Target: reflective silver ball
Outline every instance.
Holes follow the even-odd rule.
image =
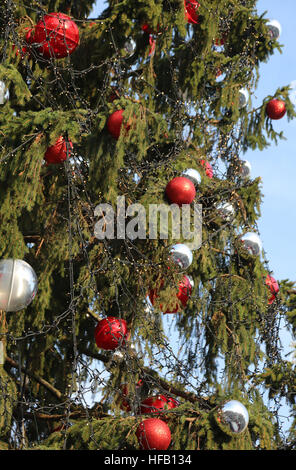
[[[249,93],[247,89],[245,88],[243,88],[239,90],[239,108],[242,108],[246,106],[248,102],[249,98]]]
[[[269,21],[266,26],[267,26],[269,33],[271,38],[276,40],[280,37],[282,30],[281,25],[278,21],[274,19]]]
[[[136,49],[136,43],[133,39],[129,38],[124,44],[124,49],[126,53],[126,57],[128,58],[132,56],[135,53]]]
[[[243,243],[244,248],[246,248],[250,254],[255,256],[259,256],[262,250],[262,244],[261,240],[258,235],[254,232],[248,232],[241,237],[241,239]]]
[[[193,182],[194,185],[199,185],[201,182],[201,178],[200,173],[196,170],[191,168],[184,171],[183,170],[182,176],[186,177]]]
[[[251,174],[251,166],[250,162],[246,160],[242,160],[241,162],[240,169],[240,173],[243,178],[249,178]]]
[[[222,216],[222,218],[228,221],[232,220],[234,217],[235,212],[232,204],[225,202],[217,205],[216,208],[221,216]]]
[[[187,269],[191,264],[193,260],[193,256],[191,251],[186,244],[176,244],[171,247],[170,251],[171,257],[174,262],[175,263],[183,269]]]
[[[35,296],[37,291],[38,282],[36,274],[32,267],[25,261],[18,259],[5,259],[0,261],[0,309],[9,312],[15,312],[27,307],[31,303]]]
[[[246,408],[243,404],[236,400],[231,400],[224,405],[221,410],[221,417],[223,422],[227,424],[232,432],[238,434],[243,432],[247,428],[249,420],[249,416],[248,412]]]
[[[3,81],[0,81],[0,105],[3,105],[9,98],[9,91],[6,85]]]

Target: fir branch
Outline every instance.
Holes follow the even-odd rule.
[[[15,368],[19,370],[19,368],[22,372],[26,372],[27,376],[31,378],[43,386],[52,394],[57,398],[60,400],[65,400],[66,398],[62,393],[46,380],[34,373],[32,373],[26,370],[26,368],[22,366],[20,367],[18,363],[11,358],[10,358],[6,356],[5,360],[5,364],[7,364],[11,367]]]

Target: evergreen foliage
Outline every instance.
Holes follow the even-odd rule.
[[[279,427],[278,413],[284,399],[294,413],[296,376],[295,363],[282,354],[279,329],[284,325],[296,336],[296,292],[293,281],[281,280],[279,293],[271,304],[265,281],[271,270],[264,256],[253,256],[242,246],[240,236],[251,231],[256,232],[263,197],[261,179],[243,178],[240,171],[243,154],[249,149],[263,149],[285,137],[276,131],[264,110],[272,97],[284,100],[289,120],[296,116],[287,86],[269,92],[259,108],[252,108],[252,96],[258,83],[260,63],[272,59],[273,52],[282,48],[280,42],[270,38],[267,27],[268,17],[257,13],[255,0],[200,0],[198,24],[187,24],[183,0],[110,0],[100,18],[88,18],[95,0],[20,0],[6,0],[0,8],[0,78],[9,90],[9,97],[0,109],[0,257],[25,259],[38,275],[38,292],[31,305],[19,312],[1,312],[1,340],[4,346],[4,364],[0,365],[0,448],[55,450],[139,449],[135,431],[143,416],[138,413],[141,400],[155,394],[166,394],[180,400],[180,406],[161,412],[172,432],[171,450],[212,450],[295,449],[295,422],[284,436]],[[99,203],[111,204],[115,212],[119,195],[124,198],[125,209],[137,203],[148,211],[152,204],[169,204],[164,194],[167,183],[188,168],[197,168],[202,178],[195,201],[202,205],[202,246],[193,252],[193,263],[186,272],[195,282],[188,304],[173,315],[162,313],[175,306],[178,285],[184,275],[169,259],[169,247],[175,243],[186,243],[186,239],[175,240],[171,221],[167,238],[148,239],[148,224],[145,239],[97,239],[94,233],[97,218],[94,210]],[[80,43],[76,50],[65,59],[43,58],[35,44],[26,42],[25,34],[47,13],[61,12],[70,16],[79,27]],[[99,320],[110,315],[126,319],[131,337],[115,351],[98,350],[93,333]],[[236,436],[219,417],[222,404],[236,398],[249,409],[249,428]],[[65,163],[46,165],[43,154],[62,136],[74,145]],[[119,139],[114,139],[107,130],[107,120],[115,110],[123,110],[124,121]],[[230,202],[234,208],[234,219],[228,220],[216,209],[219,203]],[[251,95],[246,107],[239,107],[239,90],[246,87]],[[130,411],[122,410],[122,383],[127,385]],[[135,53],[128,57],[124,43],[132,38],[136,44]],[[158,296],[152,308],[147,296],[153,288]],[[214,178],[208,177],[203,160],[213,166]],[[125,222],[131,222],[135,214],[127,213]],[[149,24],[150,34],[142,29],[143,23]]]

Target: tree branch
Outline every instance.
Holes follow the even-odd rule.
[[[21,366],[20,368],[22,372],[26,372],[27,376],[31,378],[43,386],[52,394],[57,398],[61,400],[67,399],[66,398],[61,392],[48,382],[46,380],[34,373],[28,372],[30,371],[25,370],[25,368]],[[7,364],[14,368],[19,369],[19,364],[12,359],[6,356],[5,360],[5,364]]]

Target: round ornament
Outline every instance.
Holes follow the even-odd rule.
[[[265,282],[266,285],[270,291],[272,295],[271,296],[268,300],[268,305],[272,304],[275,299],[277,294],[279,291],[279,286],[276,280],[272,276],[268,275],[267,276]]]
[[[112,350],[116,349],[119,345],[125,345],[128,333],[127,324],[125,320],[110,316],[98,322],[98,323],[95,329],[95,340],[98,347],[107,350]]]
[[[209,178],[213,178],[213,169],[210,163],[204,160],[201,160],[201,165],[205,168],[205,172],[206,174]]]
[[[132,57],[134,54],[136,50],[136,42],[131,38],[127,40],[126,40],[124,44],[125,57],[128,58]]]
[[[258,235],[254,232],[248,232],[241,237],[241,240],[245,249],[247,249],[250,254],[254,256],[259,256],[262,250],[262,244],[261,240]]]
[[[9,312],[15,312],[26,308],[33,300],[37,292],[38,282],[36,274],[32,267],[25,261],[18,259],[9,259],[0,260],[0,309]]]
[[[249,420],[249,416],[248,412],[246,408],[243,404],[236,400],[232,400],[224,404],[224,405],[220,411],[220,417],[222,421],[228,425],[231,431],[236,434],[242,433],[246,429],[248,425]]]
[[[181,269],[186,269],[191,265],[193,260],[193,256],[192,252],[187,245],[183,244],[176,244],[171,247],[170,252],[170,256],[174,263],[178,265]]]
[[[280,37],[282,30],[281,25],[277,20],[273,19],[274,20],[270,20],[266,25],[268,29],[269,34],[271,38],[276,40]]]
[[[197,170],[190,168],[183,171],[182,175],[192,181],[195,186],[199,185],[201,182],[201,178],[200,174]]]
[[[269,118],[273,120],[277,120],[282,118],[286,113],[286,111],[285,102],[281,100],[277,99],[273,99],[268,102],[266,106],[266,113]]]
[[[228,221],[232,220],[234,217],[235,213],[233,205],[229,203],[225,202],[217,205],[216,208],[220,216],[224,219]]]
[[[9,91],[7,87],[6,86],[5,82],[1,81],[0,82],[0,105],[3,105],[9,98]]]
[[[196,196],[196,190],[194,185],[191,180],[185,177],[181,176],[180,177],[176,177],[171,180],[167,185],[165,191],[167,197],[170,203],[179,205],[180,206],[183,204],[191,204]]]
[[[140,423],[136,431],[136,435],[141,449],[146,450],[167,450],[171,442],[171,434],[170,429],[166,423],[158,418],[148,418]]]
[[[67,141],[62,137],[64,136],[60,136],[55,143],[55,144],[49,147],[48,148],[45,153],[44,158],[47,164],[47,165],[52,164],[59,164],[63,162],[71,155],[73,147],[73,145],[71,141]]]
[[[245,88],[243,88],[239,90],[239,107],[240,109],[246,107],[247,104],[249,100],[249,93],[247,89]]]
[[[188,23],[194,24],[198,24],[198,16],[197,11],[200,6],[200,4],[195,0],[184,0],[185,8],[185,17]]]
[[[162,410],[167,410],[172,409],[178,406],[179,405],[178,401],[170,397],[168,397],[164,395],[156,395],[158,396],[154,396],[146,398],[141,404],[140,412],[141,414],[156,413],[160,415]]]
[[[114,112],[110,115],[107,121],[107,129],[110,134],[113,138],[118,139],[119,139],[122,125],[123,121],[123,114],[124,110],[122,109]],[[124,127],[127,132],[130,128],[130,125],[126,124]]]
[[[240,163],[240,169],[239,171],[242,178],[246,179],[250,177],[251,175],[251,165],[249,161],[245,160],[241,160]]]
[[[36,24],[32,41],[37,48],[38,52],[46,58],[57,58],[57,59],[66,57],[74,52],[79,43],[79,31],[75,22],[68,16],[62,13],[48,13]]]

